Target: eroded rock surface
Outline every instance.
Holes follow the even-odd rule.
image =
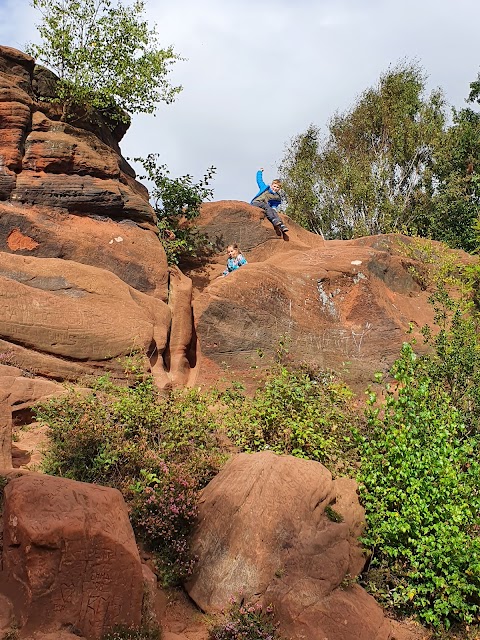
[[[358,501],[355,481],[345,478],[334,479],[321,463],[263,452],[254,454],[241,454],[233,458],[203,491],[200,503],[199,519],[192,550],[199,558],[193,578],[186,584],[189,595],[203,611],[213,612],[229,608],[230,598],[260,601],[264,606],[273,605],[285,636],[295,640],[317,640],[324,637],[339,640],[387,640],[392,637],[392,627],[373,598],[357,585],[352,583],[363,567],[364,560],[358,538],[364,526],[364,512]],[[334,510],[333,520],[326,512],[327,506]]]
[[[0,365],[0,469],[10,469],[12,465],[12,409],[17,413],[31,408],[35,402],[46,397],[63,393],[63,388],[54,382],[47,380],[23,377],[21,369]]]
[[[143,594],[143,581],[141,564],[126,506],[118,490],[32,473],[11,479],[5,490],[4,514],[3,569],[0,591],[12,596],[15,607],[15,615],[25,634],[30,630],[49,632],[58,629],[75,629],[85,637],[98,638],[117,625],[136,626],[140,625]]]
[[[191,282],[175,269],[168,269],[165,252],[156,234],[156,219],[145,187],[135,180],[135,173],[120,153],[119,142],[127,127],[78,113],[70,122],[61,121],[61,106],[45,99],[51,97],[55,81],[53,74],[36,66],[32,58],[14,49],[0,46],[0,296],[3,302],[0,318],[0,355],[9,354],[9,362],[32,373],[57,379],[75,379],[84,374],[119,369],[117,359],[138,349],[143,353],[145,371],[153,371],[159,385],[183,384],[190,375],[190,363],[186,356],[192,335]],[[173,338],[171,348],[166,349],[170,332]],[[87,274],[91,285],[81,285]]]
[[[408,247],[411,239],[400,236],[377,236],[348,241],[325,241],[288,220],[288,240],[277,237],[270,223],[261,219],[261,210],[244,203],[227,201],[203,204],[199,225],[216,247],[237,241],[249,263],[226,277],[219,277],[225,264],[225,255],[219,253],[208,264],[191,268],[188,272],[200,293],[194,297],[195,326],[203,356],[199,375],[208,379],[218,377],[227,369],[239,378],[251,375],[252,365],[260,367],[270,363],[281,339],[287,336],[290,360],[297,364],[305,362],[324,369],[332,369],[342,373],[349,382],[365,387],[375,371],[387,371],[399,354],[402,343],[412,337],[409,333],[412,326],[419,350],[423,343],[418,331],[425,323],[433,325],[433,309],[428,303],[429,292],[423,289],[421,279],[414,276],[424,268],[410,257]],[[460,259],[466,259],[466,254],[458,253]],[[259,351],[265,357],[258,359]]]

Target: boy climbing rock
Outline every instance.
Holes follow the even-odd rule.
[[[273,180],[270,186],[263,181],[263,168],[257,171],[256,178],[259,191],[256,196],[252,199],[251,204],[262,209],[266,217],[272,224],[278,236],[286,233],[288,229],[279,218],[276,208],[281,204],[282,198],[279,192],[281,188],[281,182],[277,179]]]

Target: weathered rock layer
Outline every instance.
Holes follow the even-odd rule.
[[[199,225],[215,247],[237,241],[249,263],[226,277],[218,277],[224,267],[226,257],[219,255],[207,265],[196,265],[187,272],[201,291],[194,299],[195,324],[202,355],[199,376],[214,379],[228,370],[232,376],[247,378],[256,370],[270,363],[281,341],[286,339],[290,360],[296,364],[303,362],[321,368],[339,371],[352,383],[365,388],[375,371],[387,371],[399,354],[402,343],[413,335],[418,339],[417,348],[423,348],[419,330],[425,324],[433,324],[433,310],[428,301],[429,294],[419,276],[423,268],[411,256],[415,253],[409,249],[410,238],[392,235],[370,237],[347,241],[325,241],[288,220],[288,240],[277,237],[270,223],[260,218],[261,210],[241,202],[217,202],[203,205]],[[466,260],[467,256],[458,252],[459,259]]]
[[[118,358],[136,349],[152,357],[144,361],[146,370],[153,368],[161,386],[171,381],[184,383],[185,361],[181,361],[181,373],[173,370],[171,377],[163,359],[171,329],[173,301],[169,301],[169,282],[172,272],[176,281],[183,278],[177,271],[168,269],[164,250],[155,232],[155,214],[149,203],[147,190],[135,180],[135,173],[121,155],[118,143],[126,128],[106,122],[99,116],[89,120],[85,115],[69,122],[62,122],[60,105],[47,99],[52,83],[52,74],[36,66],[32,58],[14,49],[0,46],[0,295],[4,304],[0,314],[0,352],[8,354],[11,363],[38,374],[59,379],[72,378],[104,369],[121,371]],[[186,319],[176,323],[184,328],[180,334],[189,340],[191,335],[191,312],[185,315],[183,307],[190,304],[191,287],[183,286],[180,306]],[[189,344],[180,344],[177,330],[175,353],[186,353]]]

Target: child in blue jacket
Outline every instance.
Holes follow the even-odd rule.
[[[273,180],[270,186],[263,181],[263,167],[256,173],[256,178],[259,191],[256,196],[252,199],[251,204],[262,209],[266,217],[273,225],[277,235],[281,235],[289,230],[279,218],[276,208],[281,204],[282,198],[279,192],[281,188],[281,182],[277,179]]]
[[[247,261],[241,253],[236,243],[227,246],[227,253],[228,257],[227,262],[227,267],[222,274],[224,276],[237,269],[243,265],[248,263]]]

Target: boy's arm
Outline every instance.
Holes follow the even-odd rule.
[[[259,189],[264,190],[268,189],[269,185],[266,184],[263,179],[263,168],[262,168],[257,171],[256,178]]]

